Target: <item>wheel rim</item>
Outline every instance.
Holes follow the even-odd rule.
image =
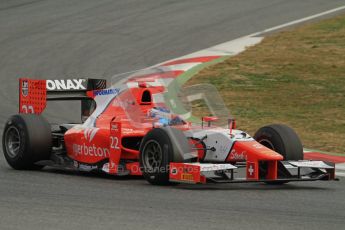
[[[6,151],[9,157],[14,158],[18,155],[20,148],[21,141],[19,131],[16,127],[12,126],[9,128],[8,128],[5,134],[5,143]]]
[[[273,149],[271,150],[275,151],[274,144],[273,146],[272,142],[266,139],[263,139],[259,141],[259,143],[270,149]]]
[[[162,151],[161,147],[158,142],[154,140],[150,140],[145,144],[143,152],[143,163],[145,168],[154,171],[160,167],[162,163]]]

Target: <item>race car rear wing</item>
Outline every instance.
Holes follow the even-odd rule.
[[[52,100],[81,100],[82,115],[90,110],[90,108],[93,104],[92,96],[89,96],[88,91],[97,90],[106,88],[106,80],[102,79],[71,79],[49,80],[38,80],[23,78],[19,78],[19,113],[31,113],[40,114],[45,110],[47,101]]]

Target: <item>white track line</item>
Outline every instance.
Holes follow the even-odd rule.
[[[338,176],[345,177],[345,163],[339,163],[341,164],[336,164],[336,176]]]
[[[205,56],[233,56],[238,54],[244,51],[247,47],[255,45],[261,42],[263,38],[264,37],[259,37],[245,36],[240,38],[210,47],[206,49],[195,52],[181,57],[174,60],[189,58],[200,57]]]
[[[277,30],[294,25],[304,22],[333,13],[338,11],[345,10],[345,5],[340,7],[329,10],[316,14],[296,20],[276,26],[245,36],[236,39],[220,44],[183,56],[175,59],[174,60],[204,56],[208,56],[212,55],[219,56],[217,55],[223,56],[227,55],[231,56],[236,55],[243,51],[248,47],[260,43],[264,37],[258,35]]]
[[[141,70],[148,70],[152,68],[158,67],[168,62],[187,58],[191,58],[205,56],[233,56],[238,54],[245,50],[247,47],[255,45],[261,42],[264,37],[260,37],[261,34],[284,28],[290,26],[310,20],[333,13],[340,11],[345,9],[345,5],[336,8],[306,17],[286,23],[276,26],[245,36],[226,42],[186,55],[157,64]],[[117,84],[124,83],[127,78],[122,79],[116,79]],[[136,71],[130,71],[134,73]]]
[[[340,7],[339,7],[326,11],[316,14],[303,18],[279,25],[259,32],[254,33],[248,36],[255,36],[259,35],[263,33],[271,32],[277,30],[294,25],[304,22],[320,17],[324,16],[328,14],[334,13],[345,9],[345,5]]]

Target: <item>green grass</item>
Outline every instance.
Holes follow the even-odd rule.
[[[284,123],[289,125],[297,131],[306,147],[320,150],[345,153],[345,15],[315,23],[303,26],[291,30],[278,33],[265,38],[263,42],[256,46],[250,48],[241,54],[209,67],[203,70],[189,81],[188,85],[199,83],[210,83],[217,87],[230,110],[237,119],[238,127],[253,133],[261,126],[272,123]]]

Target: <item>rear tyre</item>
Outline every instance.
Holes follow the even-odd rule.
[[[163,128],[155,128],[148,132],[141,142],[140,151],[140,155],[139,160],[143,175],[148,182],[154,185],[162,185],[177,184],[169,182],[169,167],[171,162],[183,162],[183,154],[190,151],[188,142],[182,131],[169,127],[165,127]]]
[[[272,124],[274,125],[269,125],[261,128],[255,133],[254,138],[257,142],[277,152],[283,156],[285,160],[303,160],[303,147],[300,139],[296,133],[293,129],[285,125],[279,124]],[[272,182],[265,182],[268,184],[274,184],[276,185],[288,183],[287,181],[282,182],[280,181],[274,181]],[[278,177],[286,177],[283,172],[278,171]]]
[[[43,167],[35,164],[36,162],[50,158],[52,146],[52,142],[51,129],[49,124],[42,116],[31,114],[18,114],[10,117],[6,124],[4,129],[2,142],[3,146],[3,152],[7,162],[13,168],[18,170],[31,169],[39,169]]]

